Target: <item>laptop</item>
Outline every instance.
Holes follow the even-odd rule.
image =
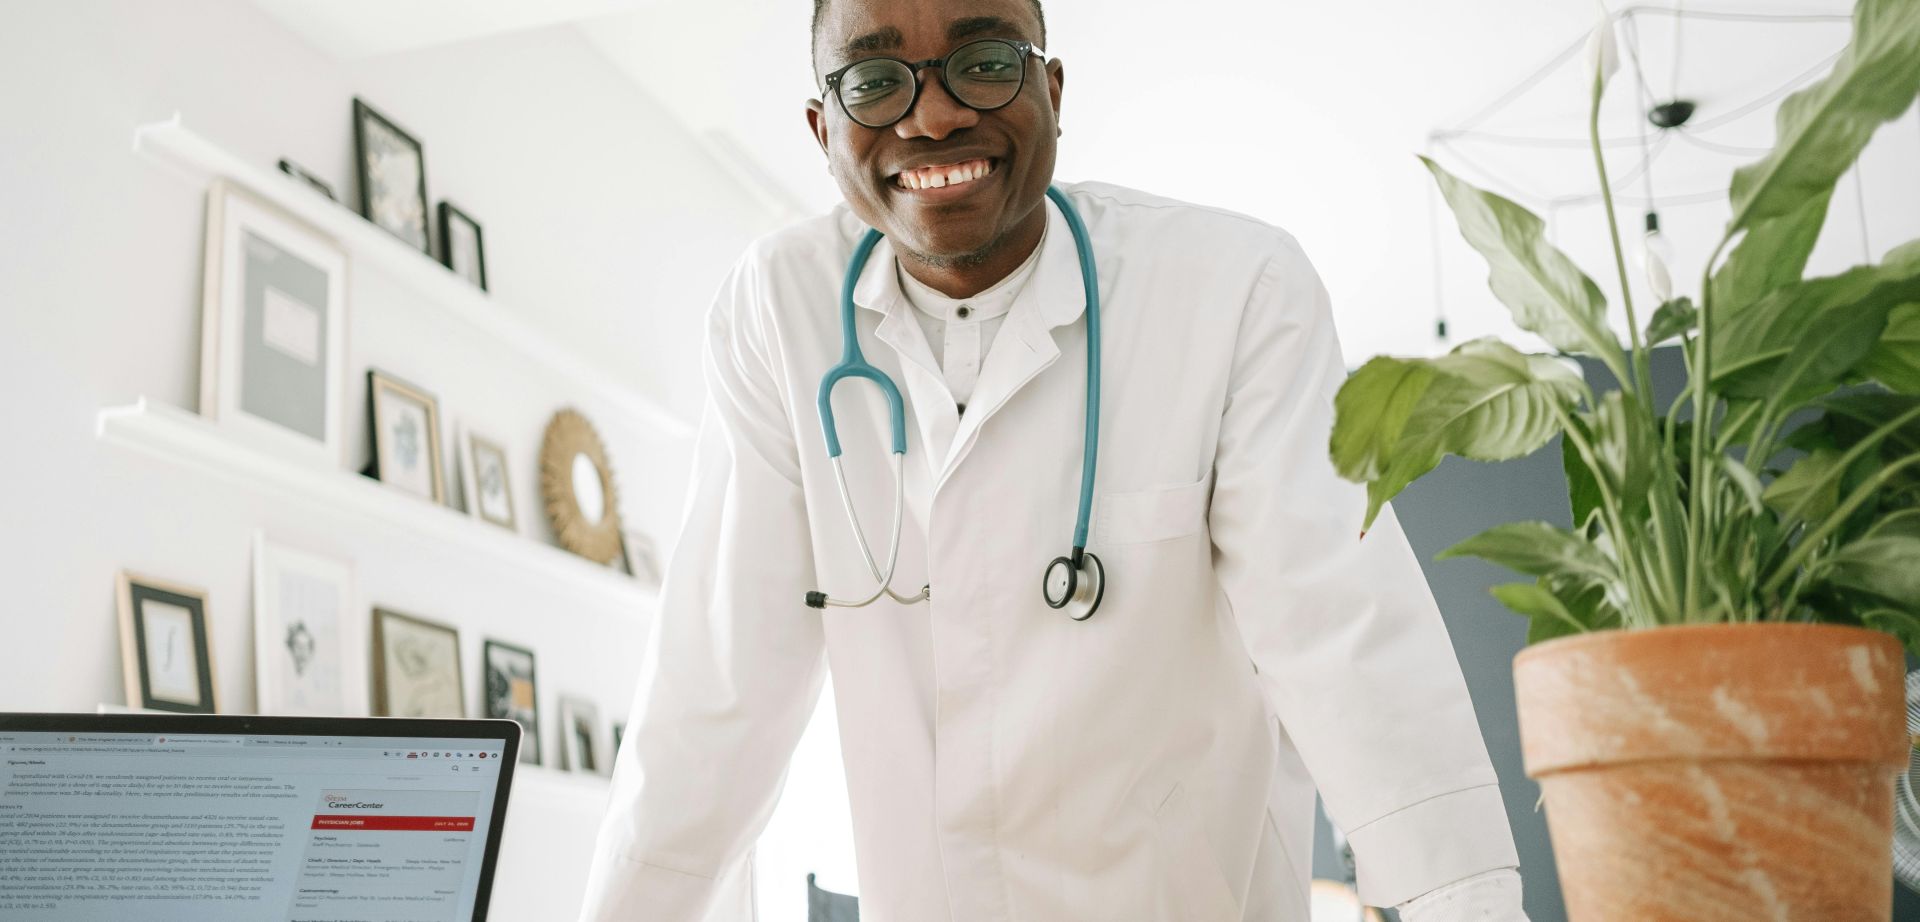
[[[174,922],[477,922],[485,918],[521,730],[512,721],[150,715],[0,714],[0,918],[13,922],[75,922],[113,919]]]

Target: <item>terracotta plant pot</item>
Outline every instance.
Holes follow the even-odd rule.
[[[1690,626],[1587,634],[1548,642],[1521,652],[1514,665],[1525,769],[1541,786],[1569,918],[1577,922],[1881,922],[1890,919],[1893,782],[1907,762],[1902,648],[1890,635],[1861,629],[1803,623]]]

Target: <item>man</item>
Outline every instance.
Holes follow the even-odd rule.
[[[590,882],[585,919],[692,922],[744,912],[720,901],[774,806],[786,765],[831,665],[855,829],[863,917],[869,922],[1305,921],[1315,785],[1356,851],[1362,897],[1417,922],[1522,919],[1517,863],[1496,784],[1449,641],[1416,562],[1390,510],[1362,537],[1363,491],[1336,478],[1326,455],[1333,393],[1345,375],[1325,291],[1293,238],[1255,220],[1096,183],[1063,187],[1088,230],[1098,271],[1104,358],[1092,551],[1108,573],[1100,608],[1083,622],[1048,608],[1038,585],[1047,561],[1066,550],[1081,480],[1089,334],[1076,244],[1062,209],[1049,202],[1065,68],[1048,57],[1038,0],[816,0],[814,61],[822,92],[806,115],[848,206],[754,244],[712,305],[705,363],[709,389],[686,522],[665,585]],[[875,592],[874,574],[847,524],[814,403],[821,375],[841,359],[840,290],[856,245],[869,227],[885,232],[852,287],[860,346],[907,397],[906,505],[894,584],[929,600],[816,611],[802,604],[809,589],[858,600]],[[869,534],[885,533],[894,499],[887,404],[849,385],[835,400],[852,504]]]

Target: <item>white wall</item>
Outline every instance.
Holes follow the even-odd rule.
[[[770,215],[710,163],[689,134],[570,27],[560,26],[365,60],[335,61],[247,2],[58,1],[0,5],[0,486],[0,710],[85,710],[122,700],[112,585],[123,568],[207,588],[222,710],[252,708],[250,532],[353,560],[364,601],[450,622],[461,628],[470,707],[477,707],[481,639],[516,641],[537,651],[547,751],[553,752],[558,695],[583,694],[623,720],[649,612],[607,611],[604,597],[274,493],[253,490],[97,440],[96,412],[142,397],[192,410],[197,400],[203,187],[130,150],[134,127],[181,112],[188,127],[258,166],[288,156],[330,180],[343,199],[352,196],[350,99],[358,93],[423,141],[431,201],[452,200],[484,224],[494,309],[518,313],[596,367],[688,420],[698,414],[698,324],[711,292],[747,240],[769,228]],[[510,450],[523,537],[551,542],[538,502],[535,459],[546,418],[561,405],[580,404],[607,440],[622,488],[625,517],[667,545],[678,523],[690,445],[639,420],[620,417],[510,348],[442,319],[396,278],[363,264],[352,273],[349,430],[356,457],[365,457],[364,368],[382,366],[438,393],[450,441],[455,421],[493,432]],[[496,919],[569,918],[605,790],[588,779],[529,775],[516,790],[558,812],[548,816],[511,815],[496,893]],[[795,773],[832,788],[778,821],[802,829],[844,797],[837,775],[814,768]],[[802,918],[800,877],[761,898],[766,918]],[[845,833],[811,847],[845,852]],[[838,755],[810,741],[816,767]]]

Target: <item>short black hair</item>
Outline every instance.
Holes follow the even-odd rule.
[[[811,25],[811,52],[817,59],[817,46],[818,30],[822,19],[831,0],[813,0],[813,11]],[[1030,5],[1040,25],[1040,44],[1043,48],[1046,44],[1046,29],[1044,13],[1041,0],[1029,0]]]

